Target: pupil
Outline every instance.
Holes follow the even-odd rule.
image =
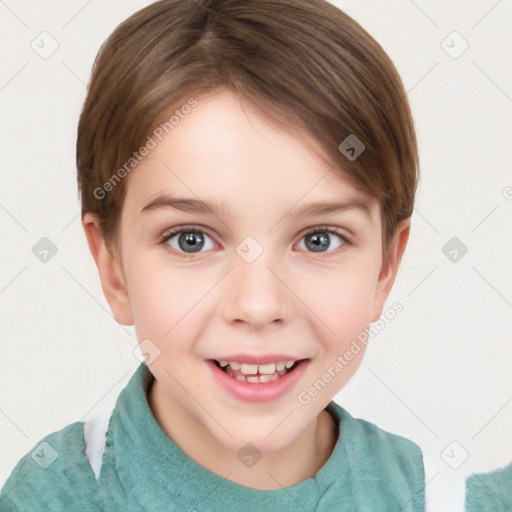
[[[194,252],[187,250],[191,248],[198,247],[200,251],[204,244],[204,239],[201,233],[189,233],[184,236],[186,243],[182,243],[182,237],[183,235],[179,237],[179,242],[180,248],[186,252]],[[199,243],[196,238],[196,237],[200,238]]]
[[[329,246],[329,239],[325,234],[321,233],[312,233],[314,234],[310,235],[310,239],[313,245],[313,251],[316,252],[321,252],[322,249],[327,249]]]

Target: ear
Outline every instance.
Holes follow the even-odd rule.
[[[390,246],[388,261],[383,260],[381,269],[377,284],[373,309],[371,322],[377,321],[381,314],[388,296],[393,286],[400,263],[406,247],[410,231],[410,219],[405,219],[398,224]]]
[[[134,325],[125,279],[123,273],[121,264],[116,254],[112,252],[105,242],[102,236],[98,216],[91,213],[86,213],[82,219],[82,223],[86,236],[89,248],[98,269],[102,287],[105,296],[116,321],[124,325]]]

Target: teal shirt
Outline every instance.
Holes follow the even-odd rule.
[[[315,476],[290,487],[274,490],[257,490],[227,480],[195,462],[168,437],[156,421],[147,403],[147,391],[153,379],[145,363],[141,363],[118,398],[108,423],[100,470],[97,480],[87,456],[83,422],[76,422],[45,437],[19,461],[1,490],[0,507],[1,512],[58,511],[158,511],[205,512],[209,511],[236,512],[266,510],[284,512],[310,511],[369,512],[389,511],[418,512],[425,510],[424,471],[421,450],[413,441],[387,432],[367,421],[355,418],[333,401],[326,408],[337,420],[339,429],[338,440],[330,457]]]

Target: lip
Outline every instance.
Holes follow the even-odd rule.
[[[263,402],[275,400],[283,396],[294,388],[296,384],[303,375],[310,363],[310,359],[300,361],[295,369],[274,381],[266,383],[250,383],[240,381],[230,376],[217,367],[213,360],[206,360],[206,363],[210,369],[214,378],[221,388],[237,399],[249,402]],[[287,360],[285,359],[273,359],[272,361]]]

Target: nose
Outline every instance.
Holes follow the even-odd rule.
[[[233,268],[226,281],[226,287],[223,291],[223,311],[224,319],[229,323],[245,323],[256,329],[260,329],[266,326],[283,324],[288,322],[291,317],[293,306],[292,302],[293,294],[288,287],[285,279],[280,274],[276,258],[265,250],[255,261],[249,262],[235,253],[233,261]]]

